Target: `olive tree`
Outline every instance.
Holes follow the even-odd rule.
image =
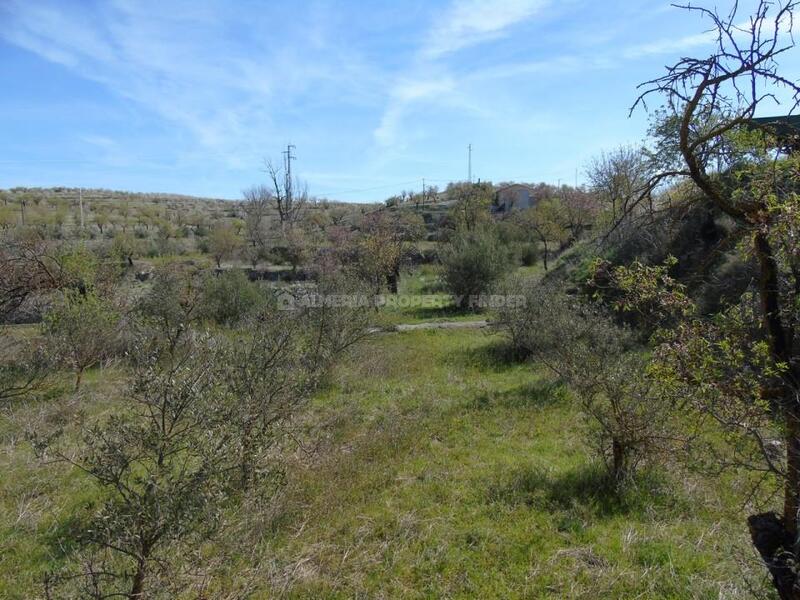
[[[378,292],[387,283],[390,293],[397,293],[400,277],[401,269],[415,241],[421,239],[424,231],[424,223],[419,215],[404,210],[379,210],[365,216],[361,224],[361,234],[357,240],[356,254],[358,258],[358,266],[364,278],[373,282]]]
[[[246,489],[255,483],[259,478],[273,473],[275,467],[266,460],[274,445],[280,442],[283,427],[293,415],[299,404],[315,386],[321,365],[309,351],[309,331],[306,323],[293,312],[272,309],[264,310],[248,319],[231,336],[219,358],[224,370],[224,381],[234,401],[230,424],[236,429],[235,449],[239,473],[239,487]]]
[[[218,224],[212,231],[209,237],[209,251],[217,264],[217,268],[221,268],[223,260],[232,258],[241,244],[241,238],[237,235],[232,226],[225,224]]]
[[[512,263],[510,250],[502,244],[495,230],[489,226],[471,231],[459,231],[441,248],[439,255],[442,266],[442,278],[449,292],[460,302],[474,303],[480,296],[489,293],[494,285],[510,270]]]
[[[39,451],[72,464],[103,490],[102,501],[87,517],[77,537],[86,559],[77,571],[66,569],[47,580],[48,597],[57,592],[87,596],[93,598],[126,597],[133,600],[152,596],[157,587],[167,587],[163,581],[155,587],[153,579],[172,565],[170,545],[181,541],[200,540],[212,532],[216,524],[216,515],[225,497],[223,492],[234,465],[229,447],[233,431],[229,426],[229,406],[220,387],[214,358],[215,348],[211,338],[203,336],[187,340],[177,347],[146,343],[133,350],[134,370],[125,393],[129,408],[86,426],[78,452],[53,444],[39,444]]]

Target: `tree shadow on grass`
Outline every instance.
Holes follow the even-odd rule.
[[[667,491],[666,481],[662,475],[654,471],[643,471],[623,486],[616,485],[602,464],[588,463],[572,470],[556,473],[537,467],[526,467],[501,477],[488,487],[488,502],[512,505],[524,505],[554,513],[588,513],[597,518],[604,518],[641,512],[650,507],[668,505],[671,499]]]
[[[454,351],[450,357],[450,363],[477,368],[497,372],[503,372],[529,362],[531,357],[518,352],[505,340],[495,338],[476,347],[464,348]],[[486,329],[487,336],[493,333],[492,329]]]
[[[43,540],[49,549],[50,555],[53,559],[62,560],[72,555],[86,544],[86,532],[92,525],[86,510],[79,510],[77,514],[73,514],[57,521],[43,536]]]
[[[400,314],[410,319],[429,320],[442,320],[468,316],[473,315],[476,321],[482,318],[481,313],[472,312],[468,309],[452,305],[445,306],[418,306],[405,308],[401,309]]]
[[[485,390],[481,391],[468,401],[468,407],[480,410],[489,409],[498,407],[516,409],[539,409],[557,405],[566,398],[568,391],[565,385],[560,380],[544,379],[539,379],[508,390],[498,392]]]

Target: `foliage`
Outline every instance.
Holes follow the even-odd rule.
[[[490,292],[495,284],[510,270],[512,262],[509,249],[501,244],[494,229],[487,227],[471,231],[463,231],[456,233],[440,251],[440,260],[442,264],[442,278],[449,292],[460,301],[467,304],[474,303],[481,296]]]
[[[146,336],[162,337],[172,346],[176,345],[188,331],[191,324],[202,317],[203,286],[195,275],[178,268],[169,266],[158,270],[154,275],[152,286],[136,303],[135,310],[138,317],[138,324],[144,327]]]
[[[716,443],[704,442],[702,450],[694,453],[696,462],[714,471],[733,466],[742,466],[784,478],[786,466],[780,452],[780,427],[774,416],[775,407],[769,394],[780,387],[780,380],[787,370],[787,365],[774,363],[767,344],[759,334],[758,317],[752,297],[745,296],[741,303],[709,319],[695,318],[661,332],[651,372],[659,378],[666,393],[681,400],[685,407],[695,411],[694,422],[699,425],[707,418],[714,419],[724,432],[724,437]]]
[[[799,333],[795,317],[800,279],[793,237],[783,236],[782,216],[792,223],[797,190],[797,157],[792,155],[781,161],[779,152],[797,145],[790,140],[778,141],[769,127],[762,129],[764,136],[751,136],[752,118],[768,104],[777,102],[778,89],[792,98],[790,113],[800,104],[800,84],[779,73],[779,57],[794,48],[794,39],[784,34],[787,23],[792,23],[797,1],[775,2],[760,0],[750,18],[742,26],[737,5],[726,15],[704,7],[687,6],[712,22],[716,44],[710,56],[684,57],[660,76],[646,83],[636,105],[657,94],[665,100],[664,123],[671,125],[657,130],[667,141],[660,144],[679,151],[665,153],[668,160],[678,157],[678,165],[665,164],[662,178],[686,177],[720,210],[752,232],[752,256],[759,262],[757,283],[765,345],[769,352],[766,368],[784,373],[775,391],[775,418],[781,425],[785,456],[784,505],[780,516],[772,512],[749,516],[751,540],[770,572],[777,595],[786,600],[798,598],[798,514],[800,510],[800,404],[797,399],[800,369],[795,342]],[[749,340],[738,339],[732,348],[747,348]],[[740,352],[726,357],[735,366]],[[754,394],[754,404],[762,394]]]
[[[0,407],[6,406],[12,402],[28,398],[44,388],[49,373],[50,365],[45,354],[39,346],[29,341],[15,341],[4,335],[0,340]]]
[[[306,236],[298,226],[287,230],[281,235],[279,244],[274,250],[280,262],[287,263],[292,266],[292,271],[297,271],[298,267],[305,265],[310,259],[312,252],[311,243],[307,235]]]
[[[136,367],[126,395],[132,408],[90,424],[84,431],[81,451],[75,456],[56,447],[46,449],[79,468],[104,490],[104,499],[89,518],[80,538],[85,558],[83,569],[76,574],[68,570],[49,578],[48,587],[52,589],[70,589],[78,580],[82,593],[94,598],[105,598],[115,594],[134,598],[147,597],[158,587],[150,583],[154,576],[168,573],[173,557],[168,550],[171,543],[191,537],[201,539],[214,529],[231,460],[228,448],[231,438],[226,402],[222,402],[214,373],[213,349],[208,338],[201,338],[184,346],[164,352],[154,347],[142,347],[135,351]]]
[[[92,291],[65,290],[58,301],[45,315],[43,325],[43,332],[46,337],[49,351],[58,362],[75,372],[75,390],[79,391],[84,371],[97,364],[102,360],[113,355],[116,349],[116,342],[119,329],[120,318],[113,306],[96,292]]]
[[[444,192],[447,199],[455,203],[450,212],[456,227],[472,231],[490,222],[490,214],[489,209],[494,197],[494,191],[492,186],[489,182],[475,183],[462,182],[449,184]]]
[[[608,261],[598,258],[591,264],[591,275],[587,283],[587,288],[595,300],[601,300],[607,303],[616,311],[628,317],[637,328],[652,332],[657,329],[673,325],[679,320],[694,312],[695,308],[692,302],[686,294],[686,288],[669,275],[669,270],[678,262],[673,257],[669,257],[663,265],[649,266],[636,261],[629,265],[620,265],[614,266]]]
[[[111,257],[118,262],[122,270],[128,269],[133,266],[133,260],[139,251],[139,245],[133,236],[126,232],[116,232],[112,241],[110,252]]]
[[[221,268],[222,261],[232,258],[241,245],[241,239],[236,233],[233,227],[227,224],[218,224],[211,232],[208,242],[209,252],[216,262],[218,268]]]
[[[359,232],[354,235],[340,229],[332,229],[330,237],[334,245],[330,258],[339,264],[340,268],[369,285],[375,294],[379,294],[387,284],[390,292],[396,293],[402,267],[408,260],[413,249],[413,242],[421,238],[424,231],[424,223],[418,214],[399,210],[380,210],[366,215],[362,219]]]
[[[203,278],[199,312],[204,318],[212,320],[220,324],[231,325],[240,321],[264,303],[265,296],[255,283],[250,282],[244,272],[238,269],[223,272],[213,275],[207,275]]]
[[[670,434],[668,429],[669,405],[661,401],[653,380],[645,374],[647,361],[632,331],[619,326],[596,308],[569,297],[556,287],[542,285],[530,279],[516,279],[505,284],[504,292],[525,298],[524,306],[516,303],[499,311],[495,326],[507,336],[517,354],[531,354],[569,384],[578,398],[589,421],[590,440],[607,465],[612,479],[620,484],[630,479],[641,461],[653,458],[666,447]]]

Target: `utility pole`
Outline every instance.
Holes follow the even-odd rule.
[[[84,228],[84,212],[82,198],[82,188],[79,188],[79,200],[80,222],[80,227],[82,231]]]
[[[472,158],[471,160],[472,153],[472,145],[471,142],[468,146],[468,179],[469,183],[472,183]]]
[[[293,144],[287,144],[287,150],[283,153],[285,156],[285,191],[287,199],[287,206],[291,206],[292,198],[292,186],[291,163],[297,157],[292,155],[292,150],[296,148]]]

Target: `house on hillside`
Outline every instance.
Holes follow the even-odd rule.
[[[516,183],[499,188],[495,193],[494,203],[492,207],[492,212],[496,214],[507,214],[515,210],[525,210],[534,206],[537,200],[533,186]]]

